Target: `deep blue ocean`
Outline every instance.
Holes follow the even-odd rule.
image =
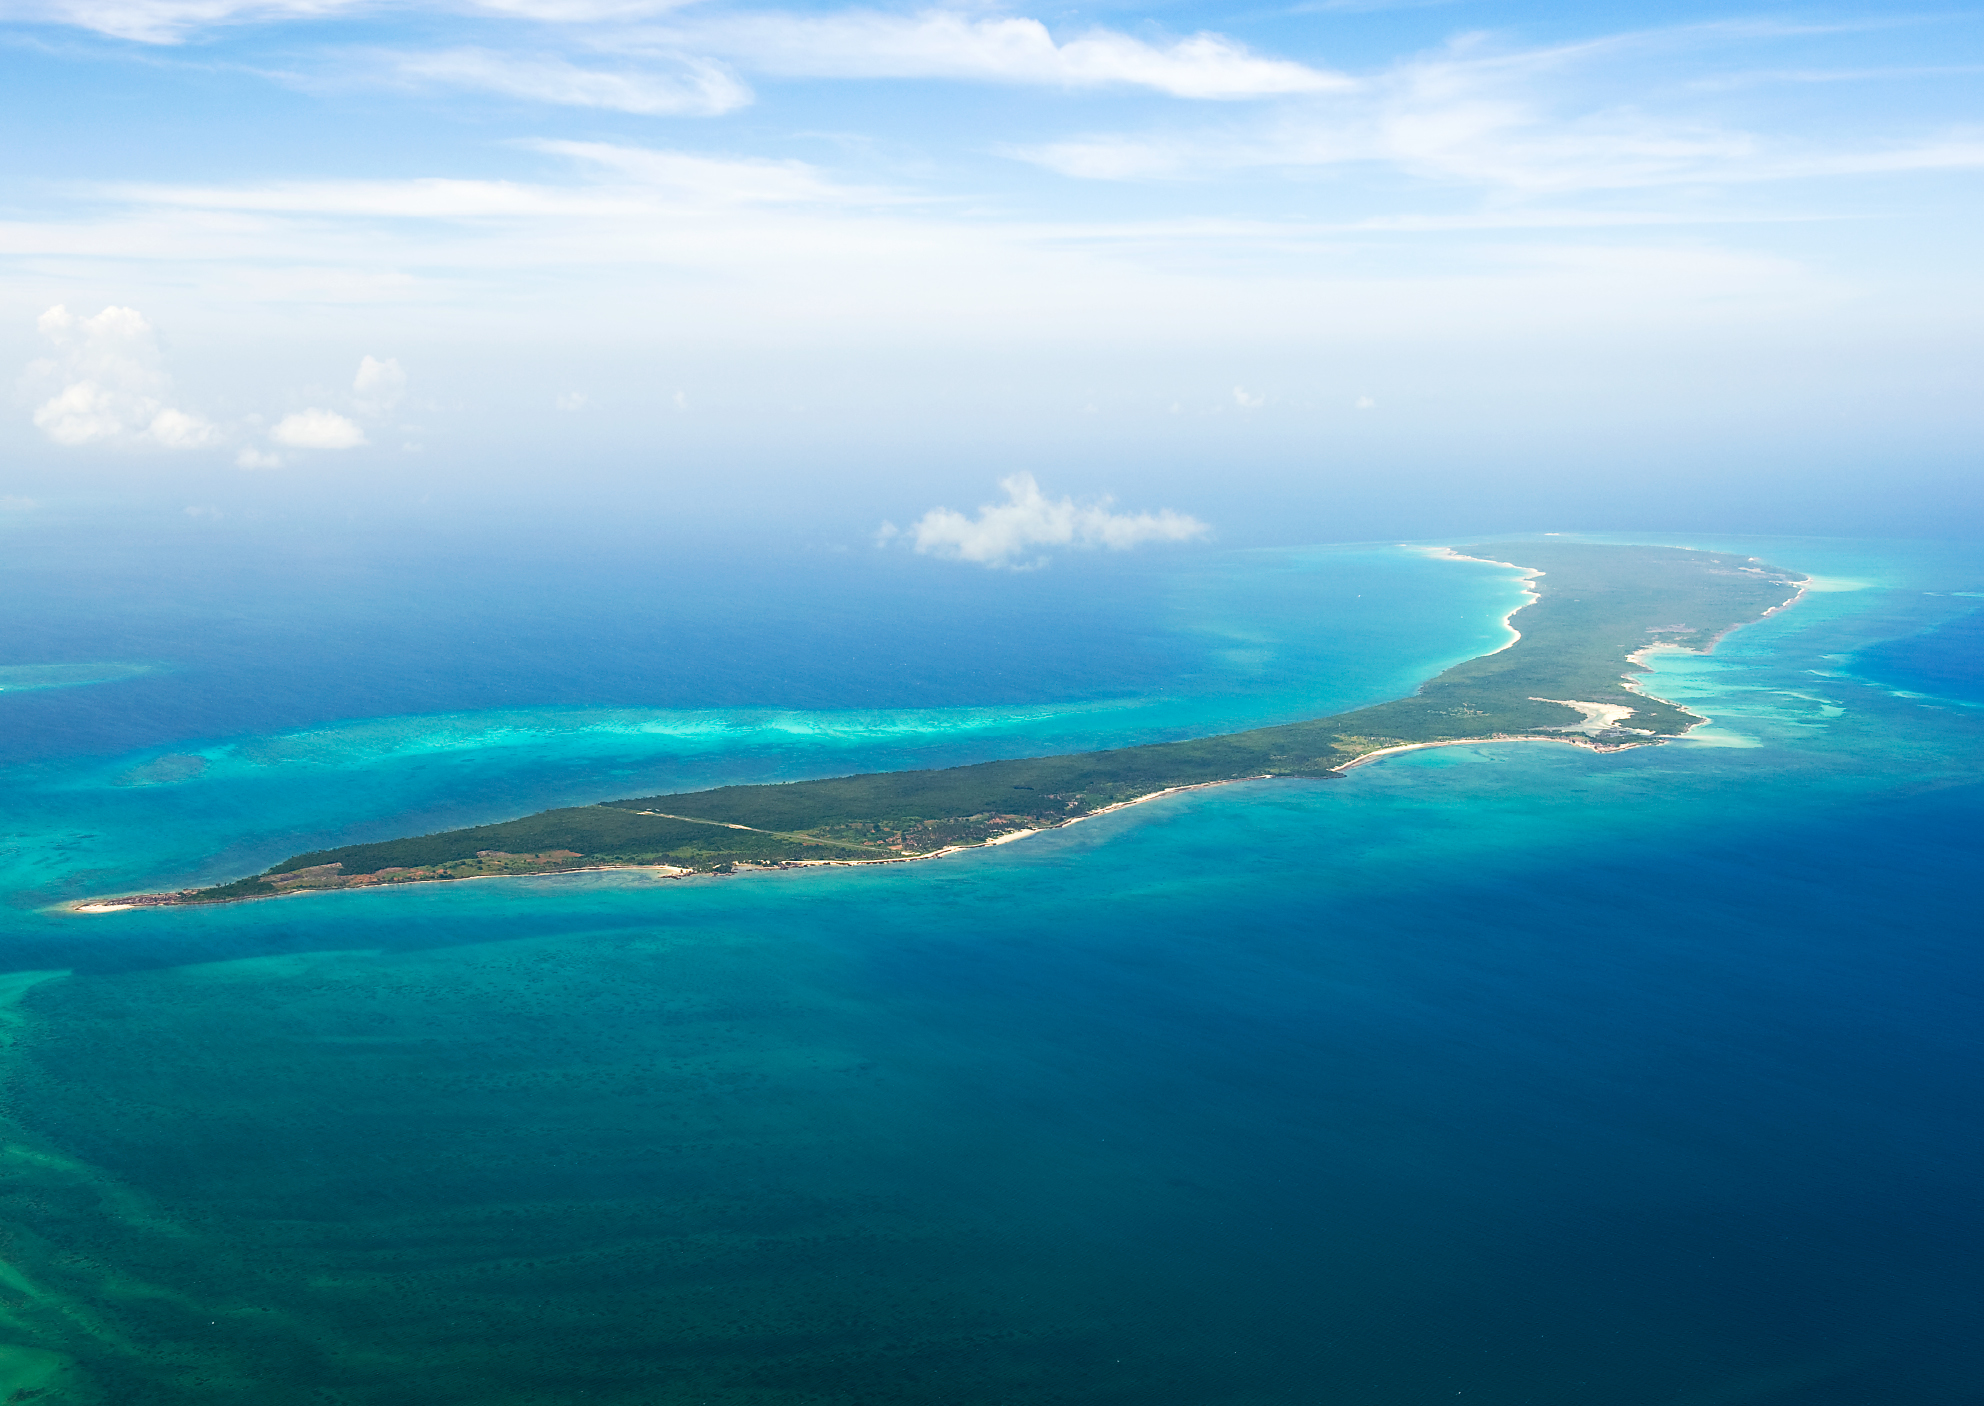
[[[22,515],[6,527],[0,648],[0,1399],[95,1406],[868,1406],[1418,1406],[1935,1406],[1984,1400],[1984,925],[1977,916],[1984,815],[1984,546],[1777,539],[1664,540],[1748,552],[1819,578],[1802,603],[1698,656],[1661,656],[1654,689],[1715,719],[1687,742],[1614,754],[1510,743],[1408,753],[1328,782],[1259,782],[1194,792],[1002,847],[913,865],[668,881],[627,872],[332,894],[204,909],[73,915],[64,899],[236,877],[295,851],[666,789],[1098,747],[1308,717],[1403,694],[1440,668],[1504,643],[1514,573],[1390,543],[1075,560],[1016,575],[884,553],[700,554],[613,540],[264,534],[198,523],[115,527]]]

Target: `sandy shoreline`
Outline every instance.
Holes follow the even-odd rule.
[[[1502,617],[1501,624],[1511,637],[1495,649],[1480,657],[1501,653],[1519,643],[1522,637],[1512,624],[1513,615],[1540,600],[1542,595],[1529,584],[1545,575],[1541,569],[1524,567],[1514,563],[1470,556],[1456,551],[1450,547],[1435,549],[1424,549],[1426,554],[1433,559],[1475,562],[1504,567],[1519,573],[1522,587],[1527,599],[1521,604],[1514,607]]]

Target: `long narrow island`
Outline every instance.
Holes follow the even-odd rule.
[[[1326,778],[1381,755],[1418,747],[1493,740],[1552,740],[1604,750],[1655,744],[1684,733],[1703,719],[1635,687],[1644,651],[1658,647],[1707,652],[1724,634],[1795,602],[1804,578],[1740,556],[1674,548],[1522,543],[1456,547],[1456,555],[1525,567],[1534,599],[1510,616],[1516,642],[1439,673],[1413,696],[1318,719],[1206,738],[1085,753],[644,797],[550,810],[517,820],[295,855],[250,878],[202,889],[97,900],[76,905],[80,911],[220,902],[332,889],[640,865],[687,873],[800,864],[898,862],[1019,837],[1181,789],[1251,778]]]

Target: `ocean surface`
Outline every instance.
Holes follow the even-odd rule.
[[[1097,747],[1313,716],[1399,695],[1444,666],[1503,644],[1515,574],[1393,543],[1081,560],[1014,575],[881,553],[700,560],[624,544],[262,538],[195,523],[107,528],[45,519],[7,526],[0,652],[0,1399],[97,1406],[1279,1405],[1930,1406],[1984,1401],[1984,922],[1984,546],[1703,538],[1815,576],[1805,600],[1700,656],[1658,655],[1655,690],[1715,719],[1684,743],[1607,755],[1526,743],[1408,753],[1328,782],[1258,782],[1193,792],[994,849],[911,865],[669,881],[618,872],[330,894],[204,909],[74,916],[64,899],[238,877],[294,851],[659,790]]]

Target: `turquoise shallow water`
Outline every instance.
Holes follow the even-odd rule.
[[[896,579],[797,578],[781,598],[785,631],[770,640],[712,638],[592,610],[524,656],[488,647],[487,627],[446,620],[412,644],[380,630],[341,653],[326,650],[314,600],[296,603],[293,638],[219,616],[211,603],[161,624],[154,644],[181,649],[138,678],[6,701],[13,718],[8,818],[16,841],[0,857],[0,879],[18,903],[240,876],[301,850],[509,817],[552,806],[718,784],[976,761],[1215,733],[1354,707],[1407,691],[1432,672],[1507,641],[1499,619],[1525,599],[1506,571],[1382,546],[1243,553],[1131,581],[1076,582],[1073,602],[1024,578],[986,576],[977,595],[941,602],[957,612],[948,630],[921,637],[907,666],[887,603],[910,586]],[[645,659],[623,664],[612,689],[687,705],[542,703],[631,637],[646,640]],[[860,590],[875,613],[862,641],[828,640],[803,603],[832,585],[835,609]],[[453,701],[434,679],[453,669],[456,695],[498,705],[352,717],[333,710],[358,699],[387,707],[414,697]],[[924,707],[773,707],[769,699],[873,696],[904,672],[900,693],[946,700]],[[431,592],[440,614],[461,591],[452,573],[401,572],[349,594]],[[132,646],[115,603],[71,625],[63,647]],[[753,647],[760,678],[755,707],[708,702],[735,693]],[[41,609],[68,615],[77,604],[43,579]],[[280,724],[246,734],[216,723],[248,716]],[[1034,647],[1047,662],[1027,678],[1011,662]],[[583,599],[587,581],[560,579],[544,587]],[[995,703],[947,701],[976,687]],[[599,596],[626,589],[609,571]],[[398,645],[419,650],[419,678]]]
[[[1937,649],[1984,574],[1984,552],[1780,542],[1768,554],[1839,584],[1700,658],[1661,658],[1659,688],[1716,718],[1693,742],[1605,756],[1533,744],[1410,753],[1329,783],[1252,783],[1168,799],[999,849],[893,868],[670,882],[623,874],[492,882],[82,919],[41,912],[34,899],[112,872],[165,883],[216,837],[258,825],[238,854],[294,833],[478,806],[631,776],[788,775],[899,755],[964,757],[1356,703],[1390,683],[1385,656],[1440,661],[1498,642],[1508,575],[1399,553],[1247,554],[1177,575],[1144,609],[1060,624],[1101,634],[1133,619],[1181,669],[1150,691],[900,710],[488,709],[318,722],[21,763],[10,822],[19,900],[4,920],[12,977],[0,1207],[11,1379],[77,1402],[844,1403],[1957,1403],[1984,1399],[1984,1227],[1973,1205],[1984,1067],[1974,904],[1984,714],[1920,686]],[[1375,561],[1403,613],[1361,635],[1341,623]],[[199,755],[208,765],[131,778],[163,757]]]

